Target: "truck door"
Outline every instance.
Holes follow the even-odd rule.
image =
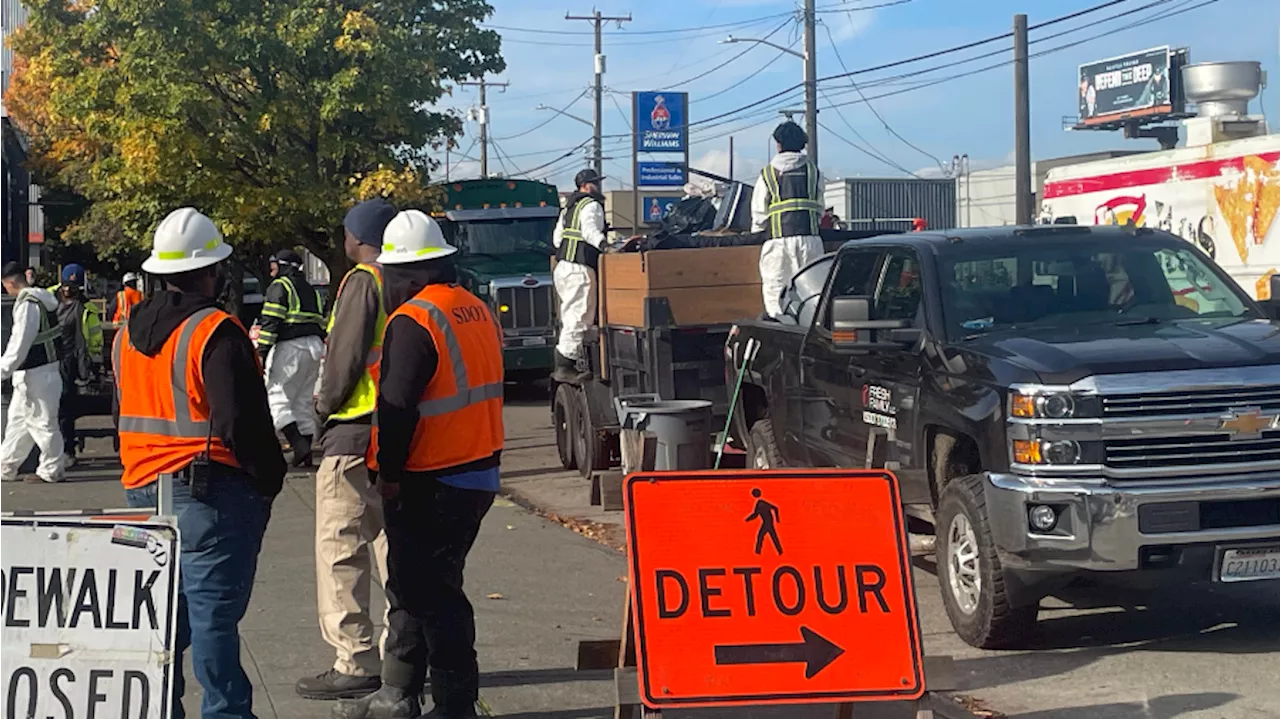
[[[855,434],[859,431],[858,420],[852,413],[857,395],[862,385],[860,363],[864,359],[833,349],[829,307],[830,298],[849,295],[868,296],[872,294],[882,251],[878,247],[846,251],[837,258],[834,275],[822,306],[815,315],[815,325],[807,336],[801,354],[801,412],[802,430],[811,466],[860,467],[863,451],[857,447]]]
[[[865,383],[858,398],[857,413],[862,430],[860,438],[863,448],[874,427],[883,430],[893,426],[895,431],[897,455],[901,467],[898,472],[904,503],[929,503],[927,476],[928,451],[926,447],[915,447],[919,418],[919,401],[923,364],[917,346],[888,347],[877,350],[865,358]],[[903,320],[916,329],[924,330],[924,308],[920,257],[910,248],[899,247],[888,250],[875,294],[872,317],[878,320]],[[882,467],[888,455],[887,435],[881,432],[877,439],[871,466]]]

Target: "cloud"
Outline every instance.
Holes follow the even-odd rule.
[[[835,44],[841,44],[862,34],[874,23],[876,10],[857,10],[855,5],[849,12],[834,12],[827,15],[822,21],[829,29]]]
[[[691,165],[699,169],[727,177],[729,173],[729,152],[721,148],[707,151],[691,160]],[[751,157],[744,157],[741,153],[735,152],[734,165],[734,179],[748,184],[753,183],[763,166],[759,158]]]

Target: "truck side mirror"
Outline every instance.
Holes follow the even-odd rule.
[[[884,341],[877,342],[877,330],[884,331],[900,330],[908,324],[901,320],[871,320],[871,298],[866,296],[841,296],[832,299],[831,310],[831,321],[832,343],[838,349],[873,349],[878,346],[885,347]],[[889,342],[895,341],[889,336]]]

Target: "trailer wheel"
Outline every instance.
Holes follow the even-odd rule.
[[[575,449],[578,468],[584,477],[589,478],[592,471],[608,469],[610,465],[610,446],[608,440],[594,423],[587,401],[585,390],[578,388],[574,391],[578,401],[577,408],[578,430],[582,441]]]
[[[937,517],[937,554],[938,577],[945,609],[955,632],[967,643],[979,649],[1012,648],[1025,644],[1034,628],[1039,604],[1014,605],[1006,589],[1005,575],[990,531],[981,474],[952,479],[943,489]]]
[[[552,408],[557,450],[563,469],[570,470],[577,468],[577,460],[574,450],[575,442],[574,438],[577,432],[574,420],[575,402],[571,386],[563,384],[558,384],[555,391]]]
[[[778,447],[771,421],[767,419],[759,419],[751,426],[748,449],[749,453],[748,460],[750,468],[759,469],[772,469],[781,468],[786,466]]]

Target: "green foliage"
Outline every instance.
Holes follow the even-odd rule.
[[[28,0],[29,24],[13,38],[20,61],[5,105],[31,137],[37,175],[88,199],[92,208],[66,228],[69,241],[92,243],[103,257],[134,257],[163,215],[188,204],[211,216],[247,262],[282,247],[301,245],[327,259],[340,256],[342,214],[356,200],[380,194],[402,204],[429,207],[439,202],[427,180],[434,167],[426,152],[451,141],[462,129],[458,116],[431,109],[456,81],[504,69],[497,34],[476,25],[493,11],[484,0],[113,0],[70,4],[65,0]]]

